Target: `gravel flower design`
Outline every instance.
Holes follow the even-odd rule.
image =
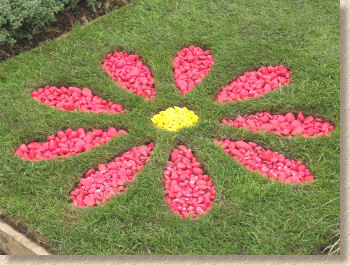
[[[172,211],[184,219],[191,217],[195,219],[209,212],[215,200],[215,185],[211,178],[204,171],[201,163],[197,159],[190,148],[180,145],[172,151],[164,173],[164,191],[165,199]],[[101,164],[95,169],[89,169],[76,187],[70,194],[74,207],[92,207],[107,202],[113,197],[123,193],[150,159],[155,144],[151,143],[147,145],[136,146],[106,164]],[[240,163],[247,169],[276,182],[299,184],[313,181],[314,177],[302,162],[289,159],[282,154],[268,150],[252,142],[213,139],[213,143],[219,147],[235,161]],[[83,152],[87,152],[101,145],[107,144],[112,138],[127,135],[127,131],[111,127],[106,130],[96,128],[86,132],[82,127],[76,130],[68,129],[51,136],[44,142],[34,142],[27,144],[20,144],[14,155],[22,159],[36,162],[58,158],[66,158]],[[328,122],[312,116],[304,117],[303,113],[271,114],[267,112],[261,112],[244,117],[238,116],[233,120],[224,118],[220,123],[239,128],[250,130],[257,133],[274,133],[280,137],[298,136],[303,137],[322,137],[330,134],[335,128]],[[122,105],[98,97],[88,88],[46,86],[32,92],[32,98],[43,104],[63,111],[101,113],[105,115],[123,115],[125,111]],[[277,66],[264,66],[255,71],[245,73],[229,84],[222,87],[216,98],[216,103],[221,104],[258,98],[291,82],[292,72],[282,65]],[[128,92],[136,94],[146,100],[154,100],[157,96],[153,78],[150,71],[137,54],[129,54],[119,51],[115,51],[103,60],[102,67],[115,82]],[[173,61],[174,75],[175,82],[181,96],[191,92],[209,74],[214,63],[214,59],[209,50],[204,51],[201,47],[190,46],[179,51]],[[150,118],[160,130],[169,130],[174,132],[194,125],[201,119],[191,110],[174,106]]]

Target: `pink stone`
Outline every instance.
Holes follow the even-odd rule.
[[[113,54],[107,54],[106,58],[103,62],[102,67],[116,83],[118,83],[122,88],[140,96],[147,100],[155,98],[156,94],[154,86],[154,80],[148,67],[143,64],[138,55],[130,55],[125,52],[114,51]]]
[[[239,162],[243,164],[247,169],[253,171],[257,171],[261,175],[265,177],[269,177],[273,181],[280,181],[286,183],[290,183],[300,184],[300,183],[313,180],[313,176],[311,175],[309,170],[299,161],[291,161],[287,159],[281,154],[264,149],[260,146],[256,146],[253,150],[248,151],[244,153],[234,152],[236,150],[238,142],[234,142],[227,139],[223,141],[215,141],[215,144],[219,146],[234,159]],[[299,167],[294,167],[295,164],[299,165]],[[225,148],[224,146],[228,145],[229,148]],[[288,177],[292,175],[292,178]]]
[[[27,159],[33,161],[52,159],[58,157],[69,157],[70,155],[78,153],[92,149],[99,145],[104,144],[111,140],[111,139],[127,132],[123,130],[117,131],[112,126],[109,130],[113,132],[113,136],[109,137],[107,133],[102,130],[95,130],[86,133],[84,129],[80,128],[75,131],[68,129],[64,132],[62,131],[58,131],[57,136],[53,135],[49,136],[47,142],[40,143],[34,142],[27,144],[29,145],[21,144],[14,154],[19,156],[23,159]],[[93,135],[92,132],[96,132]],[[93,142],[93,145],[89,144]]]
[[[70,111],[75,111],[79,110],[83,112],[108,113],[124,113],[121,105],[117,108],[112,108],[111,105],[117,105],[112,102],[108,102],[105,100],[96,96],[93,96],[92,91],[88,88],[83,88],[83,89],[72,87],[65,88],[65,87],[58,88],[54,86],[53,87],[45,86],[45,88],[41,88],[31,94],[33,98],[38,101],[42,104],[49,105],[61,110]],[[63,137],[60,132],[59,137]]]
[[[281,88],[278,79],[279,77],[283,86],[289,83],[292,72],[287,70],[288,69],[281,65],[281,70],[278,70],[278,67],[267,66],[269,67],[262,67],[255,71],[251,72],[247,72],[243,75],[239,77],[228,85],[223,87],[221,91],[217,95],[217,101],[221,103],[232,101],[242,101],[249,98],[257,98],[275,89]],[[266,70],[270,69],[271,71]]]
[[[272,115],[268,113],[264,112],[265,113],[258,113],[243,117],[237,115],[236,120],[224,119],[220,122],[223,124],[227,124],[231,126],[241,128],[248,129],[255,132],[259,131],[266,132],[273,132],[278,135],[285,136],[289,137],[295,135],[299,135],[304,137],[323,136],[325,132],[327,134],[336,129],[327,122],[322,123],[319,121],[315,122],[314,117],[310,116],[305,120],[302,113],[298,113],[298,117],[297,121],[292,113],[287,113],[285,116],[281,115]]]
[[[215,190],[213,183],[207,175],[203,175],[203,171],[200,167],[201,165],[192,154],[192,150],[183,145],[179,145],[177,149],[174,149],[171,155],[171,162],[168,162],[168,166],[164,173],[164,177],[163,181],[165,190],[165,198],[171,210],[183,218],[187,218],[190,216],[195,219],[197,219],[199,215],[209,211],[215,197]],[[204,194],[208,193],[209,197]],[[186,166],[186,169],[182,166]]]
[[[88,170],[84,178],[81,179],[77,187],[70,193],[73,205],[82,207],[87,206],[93,206],[98,205],[102,200],[105,204],[112,197],[125,191],[126,185],[134,179],[136,174],[141,170],[143,165],[147,162],[150,155],[153,149],[153,144],[149,144],[148,146],[143,146],[135,147],[125,153],[120,157],[116,157],[113,161],[125,161],[130,163],[139,161],[141,165],[137,168],[132,167],[131,170],[126,167],[126,163],[117,163],[111,162],[106,165],[102,164],[98,165],[97,171],[93,169]],[[147,160],[140,156],[140,150],[143,150],[147,148]],[[81,193],[80,197],[76,196]],[[111,172],[119,172],[117,174]]]
[[[193,49],[185,48],[177,53],[177,56],[173,59],[174,75],[175,80],[177,86],[180,91],[182,96],[189,92],[193,90],[195,85],[201,83],[201,79],[205,77],[210,71],[211,67],[214,63],[213,58],[208,50],[204,51],[199,47],[189,46],[194,47]]]

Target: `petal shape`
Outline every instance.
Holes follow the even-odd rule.
[[[200,47],[190,46],[178,52],[176,56],[173,61],[174,73],[174,77],[176,81],[176,84],[180,91],[182,96],[189,92],[193,90],[195,85],[201,83],[201,79],[205,77],[209,73],[214,62],[213,58],[209,51],[210,50],[203,51]]]
[[[179,215],[184,219],[190,216],[196,219],[200,215],[207,213],[210,209],[215,197],[215,188],[209,176],[204,174],[203,170],[201,169],[201,165],[193,155],[191,150],[180,144],[177,149],[174,149],[171,155],[171,162],[167,161],[167,168],[164,174],[165,197],[168,204],[173,212]]]
[[[256,171],[261,175],[271,179],[273,182],[280,181],[286,183],[293,183],[297,184],[299,183],[313,181],[314,179],[310,172],[301,162],[287,159],[284,155],[277,152],[273,152],[270,150],[266,150],[252,142],[247,143],[243,141],[238,141],[234,142],[227,139],[223,141],[214,141],[215,144],[219,146],[234,159],[244,165],[249,171]]]
[[[275,67],[271,66],[258,68],[258,71],[247,72],[243,75],[239,77],[228,85],[223,87],[221,91],[217,95],[217,102],[224,103],[230,101],[242,101],[253,97],[257,98],[273,90],[278,89],[282,86],[287,85],[290,81],[290,79],[292,72],[282,65],[280,65]]]
[[[98,146],[105,144],[113,138],[123,134],[127,134],[127,132],[123,130],[117,131],[114,127],[110,127],[106,132],[101,129],[94,129],[91,131],[85,132],[84,128],[80,128],[75,131],[68,129],[64,131],[57,131],[57,136],[51,135],[46,142],[41,143],[33,142],[27,145],[21,144],[15,153],[17,155],[24,159],[38,162],[40,160],[49,160],[58,157],[69,157],[76,154],[93,149]]]
[[[224,119],[220,122],[223,124],[228,124],[234,127],[243,128],[248,129],[254,132],[260,131],[267,132],[273,132],[277,135],[286,136],[290,136],[299,135],[304,137],[308,137],[329,135],[332,130],[336,129],[328,122],[324,122],[323,119],[315,118],[311,115],[305,118],[300,111],[296,118],[291,112],[284,115],[272,115],[266,112],[263,112],[254,114],[248,116],[242,117],[238,115],[235,120],[228,120]]]
[[[88,170],[84,177],[80,179],[78,186],[70,193],[73,205],[81,207],[90,206],[95,206],[107,202],[110,198],[122,193],[126,190],[128,183],[133,181],[137,173],[141,171],[144,165],[149,161],[153,148],[153,142],[147,146],[145,145],[134,147],[119,157],[117,157],[111,162],[106,165],[101,163],[98,167],[97,170],[93,169]]]
[[[36,100],[45,105],[49,105],[61,110],[68,111],[75,111],[80,110],[81,112],[106,113],[115,113],[122,112],[124,113],[122,105],[116,104],[110,101],[108,102],[103,99],[93,95],[91,89],[86,88],[81,89],[76,87],[63,87],[58,88],[55,86],[46,86],[44,87],[32,92],[32,98]]]
[[[153,98],[155,98],[156,94],[154,86],[154,80],[148,67],[143,64],[138,55],[129,55],[125,52],[114,51],[113,54],[107,54],[106,58],[103,62],[102,66],[104,70],[108,73],[113,80],[120,85],[123,89],[135,94],[142,96],[146,100]]]

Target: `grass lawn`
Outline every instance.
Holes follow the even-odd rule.
[[[223,1],[188,0],[184,1],[139,0],[112,12],[86,27],[76,25],[67,37],[44,44],[33,50],[12,58],[0,65],[0,206],[2,216],[13,223],[25,226],[31,235],[55,254],[326,254],[338,239],[340,216],[340,111],[339,86],[339,1],[280,0],[276,1],[254,0]],[[216,198],[209,213],[197,221],[181,219],[170,210],[164,198],[163,173],[171,152],[180,142],[191,149],[215,184]],[[124,194],[113,198],[105,205],[92,208],[76,208],[71,205],[69,193],[88,169],[109,161],[133,147],[151,141],[156,144],[150,161]],[[236,163],[214,144],[213,139],[226,139],[251,141],[296,160],[300,159],[311,171],[315,178],[313,183],[302,186],[274,183]],[[70,128],[109,128],[127,129],[130,135],[118,137],[100,148],[65,159],[33,163],[13,156],[19,144],[45,139],[59,130]],[[315,138],[281,139],[272,134],[259,134],[219,124],[220,120],[262,111],[277,113],[300,111],[327,118],[336,128],[329,137]],[[123,105],[128,113],[113,115],[65,112],[39,104],[30,97],[31,90],[47,85],[68,85],[91,88],[96,95]],[[214,104],[215,97],[222,87],[245,72],[255,70],[264,65],[281,65],[293,71],[292,80],[289,85],[256,99],[222,105]],[[152,71],[157,91],[156,101],[148,102],[135,94],[127,93],[111,80],[101,66],[103,58],[115,48],[139,54]],[[181,98],[173,78],[172,61],[177,51],[192,44],[209,49],[215,60],[211,73],[190,93]],[[196,126],[173,133],[159,129],[152,124],[150,118],[161,110],[174,105],[186,106],[197,114],[200,119]]]

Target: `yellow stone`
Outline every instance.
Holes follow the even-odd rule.
[[[174,106],[169,108],[164,111],[162,111],[151,118],[152,122],[159,128],[171,131],[176,131],[182,128],[192,126],[198,122],[199,118],[194,112],[189,110],[185,107],[181,108],[181,107]]]

